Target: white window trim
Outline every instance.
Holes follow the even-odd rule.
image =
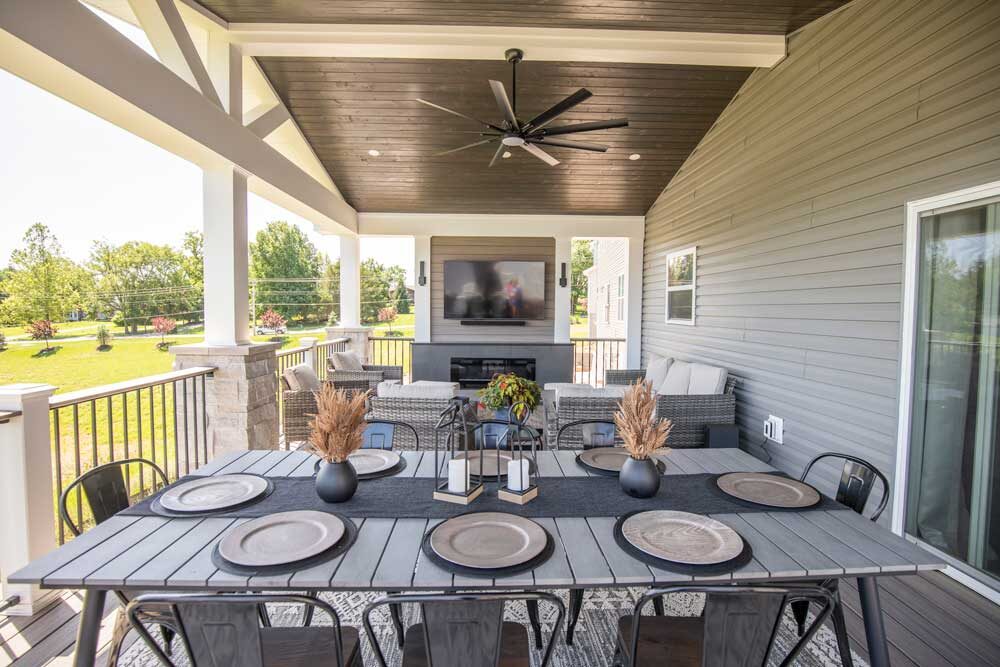
[[[696,295],[697,273],[697,247],[693,246],[667,254],[665,262],[666,272],[664,283],[666,292],[665,297],[665,323],[670,324],[678,324],[690,326],[694,326],[696,318]],[[669,286],[669,268],[671,259],[689,254],[693,256],[693,261],[692,282],[690,286]],[[669,293],[679,291],[687,291],[691,290],[692,300],[691,319],[671,318],[669,310]]]
[[[625,321],[627,315],[626,310],[626,300],[625,296],[626,288],[626,277],[624,272],[620,272],[617,276],[616,281],[616,321],[621,322]]]
[[[991,183],[906,203],[903,311],[901,323],[901,364],[898,397],[899,408],[891,528],[894,533],[933,551],[933,549],[906,535],[904,529],[910,443],[916,327],[916,306],[920,243],[920,217],[989,203],[1000,196],[1000,180]],[[1000,605],[1000,592],[956,567],[948,566],[944,573],[996,603]]]

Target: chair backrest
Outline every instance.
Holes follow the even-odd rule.
[[[877,480],[882,482],[882,495],[879,503],[870,519],[876,522],[888,503],[890,491],[888,479],[874,465],[863,459],[851,455],[832,452],[827,452],[819,455],[810,461],[803,471],[800,480],[805,481],[814,465],[824,459],[840,459],[844,461],[835,499],[859,514],[863,513]]]
[[[536,431],[529,427],[497,419],[478,420],[472,430],[475,436],[475,443],[478,448],[493,450],[497,449],[509,450],[515,447],[522,449],[530,448],[532,439],[538,437]]]
[[[370,420],[375,421],[401,422],[410,425],[418,435],[417,439],[409,429],[395,434],[397,444],[395,449],[418,449],[421,445],[425,450],[433,445],[435,432],[442,410],[447,409],[451,404],[451,399],[397,398],[371,396],[368,401]]]
[[[630,639],[632,667],[643,665],[639,640],[643,608],[654,599],[676,593],[701,593],[706,594],[702,648],[702,667],[747,667],[767,664],[770,652],[786,603],[801,600],[817,603],[819,610],[802,640],[782,662],[782,666],[793,664],[801,647],[805,645],[833,611],[834,599],[830,591],[818,586],[800,585],[778,586],[736,587],[732,586],[677,586],[649,590],[635,605],[631,625],[632,635]]]
[[[404,594],[388,595],[369,604],[363,612],[364,628],[380,667],[386,667],[387,663],[371,624],[371,614],[380,606],[411,603],[420,605],[428,667],[465,667],[469,665],[498,665],[500,660],[504,607],[509,601],[544,601],[556,607],[558,613],[553,630],[539,664],[540,667],[547,667],[557,635],[562,626],[565,609],[561,599],[549,593],[533,592],[490,593],[473,594]]]
[[[166,665],[173,664],[150,634],[141,619],[145,613],[170,612],[176,622],[178,633],[195,667],[205,666],[238,665],[247,667],[264,666],[264,654],[261,635],[263,629],[260,620],[260,605],[272,603],[295,603],[322,610],[331,617],[334,633],[327,627],[307,628],[314,631],[304,647],[301,628],[294,637],[290,637],[288,649],[300,654],[305,650],[316,659],[328,660],[332,653],[337,667],[343,667],[343,658],[340,621],[332,607],[320,600],[304,596],[239,594],[241,595],[147,595],[138,597],[128,605],[127,611],[130,622],[156,656]]]
[[[612,447],[620,443],[615,424],[612,420],[604,419],[581,419],[561,425],[556,436],[556,445],[557,449],[582,447],[584,449],[599,447]]]
[[[131,505],[131,496],[130,490],[131,474],[126,476],[127,466],[139,466],[140,494],[151,493],[168,484],[167,477],[161,468],[153,462],[142,458],[129,458],[97,466],[84,473],[65,488],[59,499],[59,512],[61,517],[75,536],[79,536],[83,529],[78,520],[74,521],[70,515],[69,502],[70,496],[82,489],[83,495],[86,499],[95,523],[99,524]],[[147,469],[153,476],[152,483],[147,490],[145,482]]]
[[[362,448],[369,449],[376,449],[391,450],[397,447],[402,448],[404,442],[411,442],[415,444],[415,448],[419,450],[419,436],[415,428],[408,423],[386,420],[378,420],[374,419],[369,421],[364,433]]]

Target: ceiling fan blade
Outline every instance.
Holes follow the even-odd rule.
[[[433,154],[432,157],[437,157],[453,153],[495,141],[498,140],[494,137],[455,148],[445,151]]]
[[[628,127],[628,119],[615,119],[613,120],[588,122],[551,128],[547,128],[539,132],[539,137],[547,137],[557,135],[568,134],[616,128]]]
[[[504,151],[506,147],[503,143],[500,143],[494,155],[489,164],[489,167],[492,167],[500,157]]]
[[[528,139],[529,143],[551,146],[570,148],[603,153],[608,150],[608,146],[593,143],[583,142],[574,142],[557,139],[552,139],[544,138],[542,139]]]
[[[527,127],[534,129],[540,128],[553,120],[560,115],[592,96],[591,92],[584,88],[582,88],[577,91],[552,107],[538,115],[527,123]]]
[[[501,133],[505,132],[504,129],[494,125],[467,115],[457,111],[441,106],[420,98],[416,98],[416,101],[426,105],[456,116],[469,120]]]
[[[526,143],[521,145],[522,148],[528,152],[551,166],[555,166],[559,164],[559,161],[544,151],[533,144]]]
[[[489,80],[489,83],[496,100],[498,106],[503,116],[515,131],[520,131],[520,126],[515,115],[513,108],[505,90],[503,83],[495,80]]]

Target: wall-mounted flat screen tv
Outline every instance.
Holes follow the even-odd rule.
[[[451,260],[444,262],[444,318],[449,319],[489,320],[536,320],[545,318],[545,261],[473,261]]]

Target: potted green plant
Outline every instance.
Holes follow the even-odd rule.
[[[514,417],[521,422],[528,416],[524,412],[531,413],[541,402],[541,392],[539,386],[536,382],[519,376],[514,373],[496,374],[486,387],[479,392],[480,403],[487,408],[493,410],[497,419],[509,420],[511,408],[514,407]]]

